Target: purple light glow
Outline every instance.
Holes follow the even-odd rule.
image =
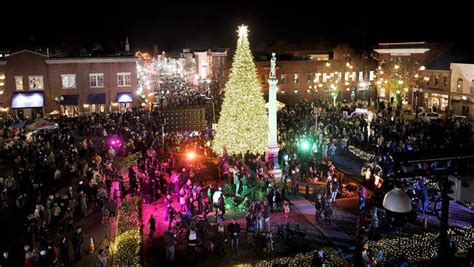
[[[110,138],[109,141],[110,146],[115,149],[121,146],[121,141],[118,137],[114,136]]]

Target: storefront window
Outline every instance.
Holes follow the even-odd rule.
[[[128,110],[131,110],[131,103],[119,103],[119,110],[120,112],[124,112]]]
[[[79,115],[78,108],[78,106],[76,105],[61,105],[60,107],[62,115],[70,117],[77,116]]]

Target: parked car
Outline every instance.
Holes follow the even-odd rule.
[[[439,113],[433,112],[423,112],[419,114],[419,118],[421,118],[423,120],[428,121],[437,120],[441,119],[441,115]]]

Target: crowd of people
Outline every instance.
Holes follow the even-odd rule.
[[[248,242],[267,251],[273,251],[271,217],[273,212],[282,212],[288,217],[291,203],[287,197],[289,193],[296,193],[297,182],[314,181],[325,182],[324,190],[315,195],[316,223],[324,216],[324,224],[331,225],[332,208],[345,181],[329,158],[338,150],[345,152],[350,145],[368,149],[376,156],[372,160],[386,169],[391,153],[446,147],[469,143],[471,139],[471,125],[469,121],[448,120],[438,121],[406,120],[395,118],[383,110],[369,122],[364,115],[352,114],[357,106],[344,106],[332,107],[330,103],[323,101],[303,102],[286,107],[278,113],[281,145],[280,153],[283,175],[279,182],[272,177],[273,162],[263,155],[224,155],[220,158],[216,175],[209,172],[204,165],[182,161],[188,151],[194,151],[206,158],[211,158],[210,142],[212,138],[212,131],[172,133],[163,133],[163,119],[158,110],[150,113],[137,111],[73,118],[60,118],[59,128],[32,132],[11,130],[11,126],[19,122],[12,118],[2,119],[0,126],[0,161],[12,167],[12,174],[0,178],[0,198],[2,211],[16,210],[25,216],[25,266],[47,266],[60,262],[65,266],[80,259],[84,240],[82,230],[76,222],[94,212],[101,212],[104,223],[114,217],[120,201],[128,195],[142,195],[145,206],[162,198],[168,226],[164,236],[167,260],[174,261],[176,228],[184,228],[189,253],[193,254],[201,249],[221,255],[225,252],[225,240],[231,239],[231,251],[239,252],[241,226],[236,220],[223,227],[227,208],[245,207],[245,227]],[[216,226],[215,233],[203,230],[201,220],[207,220],[210,212],[214,212]],[[116,162],[136,153],[141,156],[131,167],[121,168]],[[362,186],[357,190],[360,211],[366,208],[366,189]],[[297,144],[302,139],[313,140],[308,151],[300,151]],[[150,217],[148,221],[151,239],[156,228],[155,218]],[[113,147],[110,140],[119,140],[121,145]],[[190,104],[196,104],[189,96],[184,98]],[[73,250],[74,258],[70,259],[68,250]],[[100,263],[105,264],[103,252]],[[176,104],[183,105],[178,99]]]
[[[210,87],[211,85],[207,81],[203,82],[198,85],[193,85],[186,82],[181,77],[177,79],[175,78],[166,78],[162,79],[158,91],[158,97],[160,106],[165,108],[174,107],[192,106],[209,104],[211,100]]]
[[[295,150],[295,145],[300,138],[307,137],[318,144],[314,151],[323,150],[323,155],[333,154],[337,147],[346,152],[349,145],[353,145],[372,152],[377,157],[373,159],[379,163],[390,160],[390,155],[396,152],[416,151],[448,148],[472,143],[472,122],[468,119],[459,120],[455,119],[437,120],[429,120],[417,119],[409,120],[393,116],[393,113],[383,109],[371,114],[370,119],[367,112],[363,113],[355,112],[358,106],[354,105],[339,106],[335,107],[325,101],[308,102],[304,101],[285,107],[279,114],[279,127],[284,130],[281,135],[283,143],[290,153]]]

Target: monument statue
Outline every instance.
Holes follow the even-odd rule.
[[[270,70],[270,78],[276,78],[276,53],[272,53]]]

